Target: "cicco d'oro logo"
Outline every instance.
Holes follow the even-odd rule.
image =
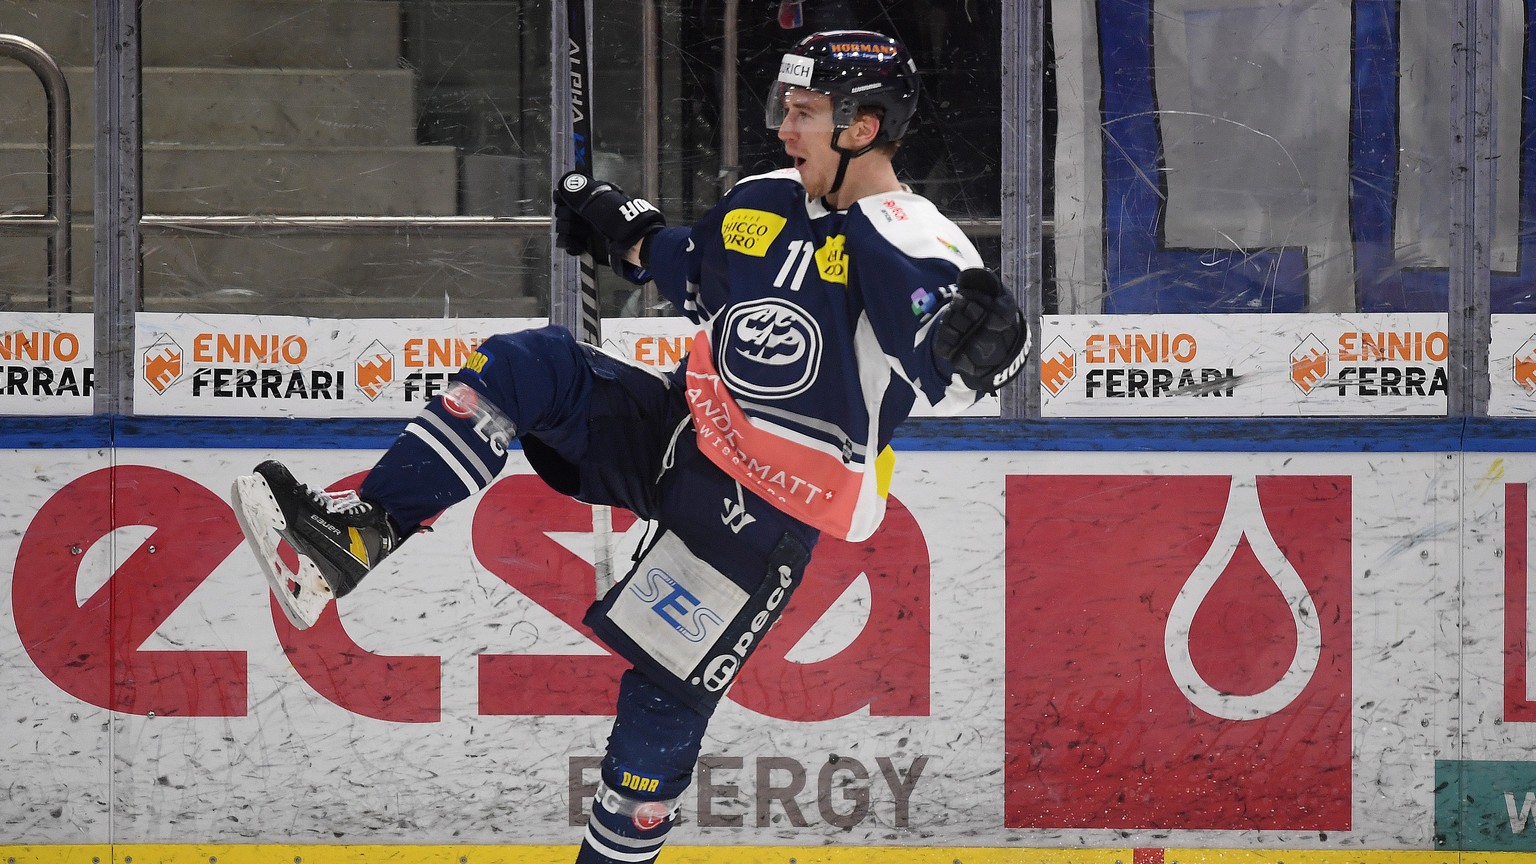
[[[716,360],[721,376],[736,392],[749,397],[772,399],[786,399],[807,391],[815,381],[819,369],[824,340],[817,324],[801,307],[775,298],[738,304],[728,311]]]
[[[394,380],[394,355],[379,340],[375,340],[356,358],[354,369],[356,387],[371,401],[376,401]]]
[[[726,249],[755,257],[765,257],[770,247],[788,222],[784,217],[767,211],[748,208],[737,208],[728,212],[722,222],[721,229],[723,242]]]
[[[184,365],[184,353],[180,345],[168,334],[161,334],[143,353],[143,378],[156,393],[163,394],[182,377]]]

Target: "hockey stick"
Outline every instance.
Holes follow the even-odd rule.
[[[569,87],[570,129],[573,170],[592,177],[594,148],[591,60],[592,55],[591,0],[566,0],[567,79]],[[599,300],[595,260],[589,251],[579,256],[579,300],[574,323],[576,336],[580,341],[601,347]],[[612,521],[611,507],[593,504],[593,528],[596,593],[599,598],[611,587]]]
[[[1198,397],[1224,393],[1231,396],[1233,390],[1240,386],[1281,381],[1289,377],[1292,372],[1288,369],[1273,369],[1261,371],[1234,373],[1209,380],[1196,382],[1173,388],[1167,392],[1167,396],[1189,396]],[[1308,381],[1309,389],[1314,390],[1329,387],[1351,386],[1350,382],[1335,376]]]
[[[570,107],[571,113],[572,169],[591,177],[593,173],[594,138],[592,124],[592,99],[590,6],[593,0],[567,0],[568,72],[571,91]],[[583,253],[579,258],[580,283],[577,337],[590,344],[600,345],[600,314],[595,261],[591,253]]]

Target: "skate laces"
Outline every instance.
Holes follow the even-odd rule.
[[[326,512],[351,517],[365,515],[372,510],[372,505],[362,501],[354,490],[330,491],[307,489],[308,496],[313,503]]]

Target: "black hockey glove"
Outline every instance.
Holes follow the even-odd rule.
[[[591,253],[596,262],[609,264],[618,275],[630,279],[633,272],[626,272],[625,256],[630,248],[666,225],[665,217],[648,201],[630,197],[614,184],[597,180],[577,172],[569,172],[560,178],[554,189],[556,240],[558,246],[573,255]]]
[[[936,326],[934,349],[938,355],[952,364],[966,386],[979,392],[994,393],[1021,371],[1027,358],[1030,339],[1027,324],[1015,300],[991,271],[974,267],[960,273],[957,292],[942,312]]]

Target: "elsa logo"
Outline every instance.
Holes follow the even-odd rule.
[[[702,643],[712,630],[717,631],[725,623],[720,615],[702,604],[698,597],[661,568],[653,567],[646,572],[643,580],[633,579],[629,590],[649,606],[654,613],[690,642]]]
[[[912,313],[921,320],[925,320],[939,308],[939,304],[952,297],[958,292],[958,284],[953,283],[933,290],[917,289],[910,296]]]
[[[739,393],[752,397],[781,399],[797,395],[809,389],[818,374],[822,351],[822,336],[816,322],[800,307],[775,297],[738,305],[731,309],[726,318],[717,364],[723,378]]]

